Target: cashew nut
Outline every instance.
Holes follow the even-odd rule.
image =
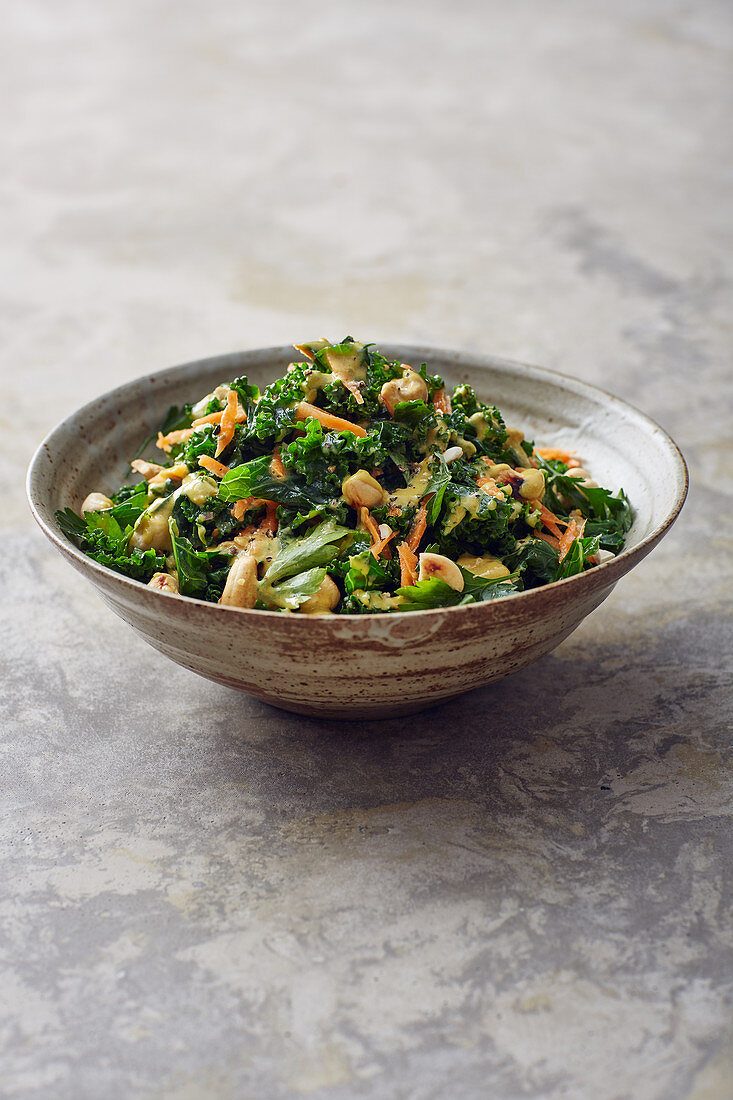
[[[588,487],[597,487],[597,482],[592,479],[590,474],[584,467],[573,467],[568,470],[567,476],[568,476],[574,479],[580,479],[580,485]]]
[[[85,499],[80,509],[82,516],[89,512],[96,512],[108,509],[113,506],[112,500],[100,492],[91,492]]]
[[[372,509],[380,506],[385,503],[387,495],[380,484],[366,470],[360,469],[342,482],[342,493],[345,500],[354,508],[365,507]]]
[[[174,496],[170,495],[167,499],[156,502],[143,512],[137,521],[129,541],[129,547],[142,550],[153,549],[166,552],[172,550],[172,545],[169,527],[169,520],[174,504]]]
[[[534,468],[529,468],[522,471],[522,483],[519,489],[520,496],[529,500],[540,499],[544,496],[545,490],[545,479],[544,474],[541,470]]]
[[[340,590],[330,576],[326,575],[318,591],[311,596],[299,606],[298,612],[308,614],[321,614],[330,612],[337,604],[341,596]]]
[[[226,606],[241,608],[252,608],[256,602],[258,593],[257,572],[257,564],[254,558],[250,554],[244,553],[235,558],[228,572],[225,586],[219,603]]]
[[[419,401],[426,401],[428,396],[428,388],[424,379],[409,367],[404,366],[403,377],[398,379],[393,379],[383,384],[380,391],[380,400],[387,409],[392,417],[396,406],[399,402]]]
[[[177,576],[166,573],[156,572],[148,583],[148,587],[167,593],[173,593],[177,594],[179,591],[179,586]]]
[[[457,564],[445,556],[430,552],[426,552],[419,555],[419,580],[426,580],[434,577],[442,580],[456,591],[461,592],[464,587],[464,579]]]

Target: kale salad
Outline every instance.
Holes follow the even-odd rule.
[[[108,495],[89,493],[78,514],[68,508],[56,514],[60,530],[95,561],[159,590],[231,606],[289,613],[365,614],[422,610],[491,600],[576,575],[617,554],[633,519],[626,495],[599,487],[574,453],[535,446],[518,430],[507,428],[500,412],[463,384],[449,394],[442,379],[425,367],[389,361],[373,347],[347,338],[334,345],[323,339],[295,347],[304,358],[261,392],[243,376],[224,383],[192,405],[171,408],[157,435],[160,463],[134,458],[129,469],[143,479]]]

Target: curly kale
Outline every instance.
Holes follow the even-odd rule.
[[[56,512],[56,519],[60,529],[81,551],[101,564],[134,579],[146,582],[150,580],[154,573],[164,571],[166,564],[164,555],[153,550],[127,549],[132,527],[128,525],[124,530],[110,512],[87,513],[83,519],[70,509]]]
[[[465,553],[479,555],[488,553],[501,558],[516,547],[516,539],[510,528],[517,515],[517,509],[510,503],[493,498],[484,493],[475,491],[471,493],[452,492],[446,496],[442,511],[442,518],[436,532],[437,540],[441,553],[454,559]]]

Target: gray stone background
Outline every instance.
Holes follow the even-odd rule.
[[[156,0],[27,0],[4,8],[0,73],[2,240],[3,667],[2,1042],[0,1089],[4,1098],[206,1098],[688,1098],[714,1100],[732,1096],[730,848],[731,638],[731,5],[721,0],[571,0],[251,3]],[[364,340],[431,343],[539,362],[609,388],[659,420],[676,438],[690,462],[693,490],[679,523],[661,545],[556,653],[512,678],[411,719],[353,724],[297,718],[195,677],[147,648],[52,550],[32,524],[21,487],[32,449],[57,421],[99,392],[156,368],[209,354],[347,331]]]

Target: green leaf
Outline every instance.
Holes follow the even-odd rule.
[[[125,552],[128,538],[115,517],[109,511],[91,512],[86,513],[85,518],[88,531],[100,530],[117,549],[120,554]]]
[[[477,601],[481,602],[498,598],[513,594],[520,590],[520,580],[518,572],[499,578],[489,579],[478,576],[459,566],[462,575],[464,579],[464,593],[469,594],[474,597]]]
[[[441,579],[433,577],[418,582],[414,585],[397,589],[396,594],[402,601],[399,610],[409,611],[445,607],[474,602],[474,597],[469,593],[458,592]]]
[[[128,495],[109,510],[109,514],[117,521],[122,528],[133,526],[150,501],[147,483],[143,482],[138,488],[137,492]]]
[[[314,507],[323,506],[333,499],[333,493],[316,484],[310,484],[303,478],[291,474],[282,479],[274,477],[270,470],[271,456],[265,455],[233,468],[223,478],[219,487],[219,498],[229,503],[252,496],[273,500],[280,504],[306,512]]]
[[[85,520],[71,509],[67,508],[55,511],[55,518],[59,528],[66,537],[77,545],[87,535],[87,526]]]
[[[350,529],[341,526],[332,519],[327,519],[303,537],[294,539],[283,547],[274,559],[268,570],[267,579],[270,584],[274,584],[282,578],[306,571],[316,566],[321,566],[330,562],[337,554],[336,548],[330,544],[338,541],[351,533]]]
[[[393,417],[396,421],[408,425],[413,428],[427,420],[435,421],[435,415],[433,409],[421,400],[400,402],[395,405]]]
[[[387,586],[389,579],[388,573],[368,549],[349,557],[349,569],[344,579],[344,584],[347,594],[351,594],[357,590],[383,589]]]
[[[434,494],[428,505],[427,522],[431,527],[435,524],[439,515],[446,489],[451,479],[450,471],[442,455],[437,455],[437,461],[433,462],[430,468],[430,478],[425,489],[425,495]]]
[[[509,569],[519,573],[526,588],[530,588],[549,583],[556,578],[558,567],[558,553],[555,548],[539,538],[530,538],[519,544],[515,549],[502,559]]]
[[[571,545],[563,561],[559,563],[555,578],[557,580],[566,578],[583,572],[589,557],[593,556],[598,553],[600,542],[600,535],[590,538],[576,538]]]
[[[202,596],[206,591],[213,558],[220,555],[206,551],[196,551],[188,539],[179,535],[175,521],[171,519],[169,524],[179,584],[179,590],[181,594],[191,596]]]
[[[326,569],[322,567],[313,567],[276,585],[271,583],[269,574],[260,584],[259,588],[261,600],[267,605],[280,608],[284,610],[295,610],[306,600],[318,591],[326,577]]]
[[[236,378],[230,383],[230,388],[237,393],[240,403],[245,411],[249,410],[250,405],[255,405],[260,395],[259,388],[255,385],[249,384],[247,376],[243,375]]]

